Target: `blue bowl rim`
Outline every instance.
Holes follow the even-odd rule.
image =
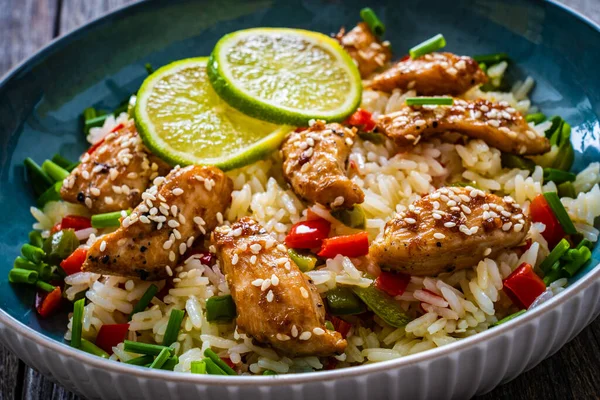
[[[199,375],[179,372],[151,369],[108,360],[89,354],[74,348],[65,343],[50,338],[30,328],[0,308],[0,322],[17,333],[49,350],[74,359],[93,367],[116,373],[131,374],[139,378],[158,379],[186,383],[212,385],[232,384],[239,386],[277,386],[346,378],[375,373],[433,360],[476,345],[489,339],[506,334],[514,327],[527,323],[552,311],[576,296],[578,292],[591,286],[600,276],[600,262],[583,277],[556,296],[520,317],[494,328],[460,340],[451,344],[396,359],[347,368],[309,373],[299,373],[270,376],[231,376]],[[61,36],[54,39],[45,46],[10,70],[0,80],[1,90],[12,78],[28,65],[42,58],[87,30],[108,20],[117,18],[131,9],[144,5],[147,1],[142,0],[115,9]],[[571,8],[555,0],[545,0],[543,1],[570,14],[592,28],[600,34],[600,25]]]

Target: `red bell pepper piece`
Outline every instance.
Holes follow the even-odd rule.
[[[542,235],[548,243],[550,249],[554,248],[563,237],[565,237],[565,233],[560,223],[543,195],[544,194],[539,194],[532,200],[530,207],[530,214],[533,221],[543,223],[546,227]]]
[[[62,229],[72,229],[76,231],[92,227],[90,218],[82,216],[70,215],[66,215],[68,216],[63,217],[60,224]]]
[[[71,275],[81,271],[81,268],[86,259],[87,255],[87,250],[83,248],[77,248],[72,254],[62,261],[60,265],[67,275]]]
[[[368,132],[373,131],[376,125],[375,122],[372,118],[372,114],[368,111],[359,108],[350,116],[346,122],[349,125],[358,127],[361,131]]]
[[[330,224],[327,220],[321,219],[308,220],[299,222],[293,225],[285,239],[285,243],[289,247],[297,249],[305,249],[318,248],[324,239],[329,235],[330,229]]]
[[[504,291],[513,302],[516,305],[522,309],[527,309],[533,302],[537,298],[546,290],[546,286],[543,281],[533,270],[532,265],[523,262],[519,267],[512,272],[503,282],[503,287]]]
[[[100,329],[96,338],[95,344],[102,349],[111,355],[113,352],[112,348],[122,342],[126,338],[129,328],[129,324],[106,324],[102,325]]]
[[[339,318],[332,316],[331,315],[330,319],[336,331],[340,333],[343,338],[346,338],[352,326],[351,324]]]
[[[319,257],[332,258],[339,254],[349,257],[357,257],[367,255],[369,248],[368,236],[367,232],[361,232],[356,234],[340,236],[324,239],[321,249],[318,254]]]
[[[38,313],[42,318],[46,318],[50,316],[59,309],[62,302],[62,291],[60,287],[56,287],[52,292],[48,293],[43,297],[36,299],[36,308]]]
[[[87,150],[87,154],[91,154],[90,155],[99,147],[104,143],[105,139],[106,138],[103,138],[94,144]]]
[[[62,230],[62,227],[60,222],[56,224],[51,228],[50,233],[53,234]]]
[[[210,266],[214,265],[216,261],[216,255],[206,250],[195,248],[191,248],[184,254],[183,260],[186,260],[191,257],[195,255],[200,255],[199,259],[202,264]]]
[[[399,273],[395,273],[382,271],[375,281],[375,287],[380,290],[381,290],[393,297],[402,295],[405,291],[410,281],[410,275]]]

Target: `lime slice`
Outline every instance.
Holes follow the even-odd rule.
[[[208,80],[206,69],[208,57],[181,60],[160,68],[145,80],[138,92],[135,108],[136,125],[144,142],[152,152],[171,164],[189,165],[193,164],[217,166],[224,170],[236,168],[252,163],[278,148],[286,133],[290,131],[291,127],[279,126],[252,118],[231,107],[216,94]]]
[[[323,34],[304,30],[279,28],[257,28],[238,31],[224,36],[216,45],[210,57],[208,74],[215,91],[232,106],[251,116],[276,123],[306,126],[311,119],[322,119],[328,121],[342,121],[358,107],[361,99],[362,85],[358,69],[346,51],[333,39]]]

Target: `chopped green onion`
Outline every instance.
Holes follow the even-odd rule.
[[[544,273],[548,273],[553,265],[557,261],[569,250],[570,244],[567,240],[563,238],[552,250],[539,266],[539,267]]]
[[[176,356],[170,356],[160,369],[173,371],[175,366],[179,363],[179,358]]]
[[[523,314],[528,310],[524,309],[523,309],[504,318],[492,324],[490,327],[494,327],[507,322]]]
[[[427,97],[421,96],[423,97],[410,97],[406,99],[406,105],[410,106],[419,105],[453,105],[454,99],[451,97]]]
[[[60,192],[62,185],[63,181],[58,181],[48,188],[45,192],[41,194],[37,201],[38,208],[43,208],[48,202],[61,200]]]
[[[512,169],[515,168],[523,170],[528,170],[533,172],[536,166],[535,162],[529,159],[516,155],[502,152],[501,155],[501,164],[503,168],[508,168]]]
[[[563,122],[562,118],[558,116],[555,116],[550,119],[552,123],[550,127],[545,131],[545,135],[551,142],[551,144],[557,144],[559,137],[558,133],[561,129],[563,124]]]
[[[83,338],[81,338],[81,344],[79,347],[79,349],[90,354],[95,355],[99,357],[107,359],[109,358],[109,354],[97,346],[93,343]]]
[[[546,200],[562,227],[566,234],[576,234],[577,232],[572,222],[560,200],[556,192],[545,192],[544,196]]]
[[[34,263],[27,259],[23,257],[19,256],[17,256],[13,264],[13,267],[19,269],[23,269],[32,270],[38,272],[39,272],[40,266],[39,264]]]
[[[575,188],[572,182],[564,182],[559,184],[558,184],[557,188],[559,196],[562,198],[563,197],[576,198],[577,194],[575,190]]]
[[[146,309],[155,295],[158,291],[158,287],[154,284],[151,284],[147,289],[140,299],[133,308],[133,310],[129,317],[130,321],[133,315]]]
[[[214,296],[209,298],[206,302],[206,315],[207,321],[212,322],[229,322],[235,318],[237,314],[236,306],[231,295],[226,295],[222,296]]]
[[[98,116],[96,111],[93,107],[89,107],[84,110],[82,115],[85,122],[86,121],[95,118]]]
[[[488,69],[487,65],[484,63],[479,63],[479,68],[485,73],[487,73],[487,69]]]
[[[56,287],[43,281],[39,280],[36,283],[36,287],[44,291],[49,293],[53,291]]]
[[[220,368],[227,374],[230,375],[237,375],[237,373],[218,356],[214,351],[209,348],[207,348],[204,353],[204,355],[210,359]]]
[[[144,356],[137,357],[124,362],[133,365],[143,366],[149,364],[151,364],[154,359],[155,358],[151,355],[142,355]]]
[[[62,168],[66,170],[74,163],[61,155],[57,153],[52,157],[51,161],[53,162]]]
[[[167,360],[171,355],[171,352],[169,348],[165,347],[164,347],[151,364],[149,368],[154,369],[160,369]]]
[[[333,316],[346,315],[351,315],[360,314],[366,311],[364,304],[354,293],[352,290],[346,287],[337,287],[337,288],[330,290],[326,293],[326,297],[329,311]]]
[[[151,355],[158,355],[162,350],[166,348],[171,352],[173,351],[172,349],[161,345],[151,344],[136,342],[128,340],[124,340],[124,350],[128,352],[140,354]]]
[[[335,328],[332,322],[327,320],[325,322],[325,326],[327,330],[329,330],[334,331],[335,329]]]
[[[120,220],[122,216],[122,211],[117,211],[113,212],[106,213],[93,215],[91,218],[91,223],[92,227],[97,228],[116,227],[120,226]],[[126,210],[127,215],[131,215],[131,210]]]
[[[446,46],[446,42],[444,37],[442,34],[438,34],[433,37],[415,46],[409,50],[410,58],[414,59],[429,53],[433,52],[442,48]]]
[[[551,181],[557,184],[567,182],[571,182],[575,180],[576,176],[574,173],[552,168],[543,168],[543,177],[544,181]]]
[[[80,242],[73,229],[64,229],[53,234],[45,240],[43,249],[46,253],[46,261],[50,264],[57,265],[73,253],[79,246]]]
[[[454,182],[448,185],[448,186],[453,187],[471,187],[476,189],[480,189],[480,188],[476,183],[475,181],[471,181],[467,182],[463,181],[458,181],[460,182]]]
[[[227,375],[227,373],[220,368],[214,361],[209,358],[204,358],[203,360],[206,366],[206,370],[208,374],[213,375]]]
[[[163,346],[169,346],[176,341],[180,329],[181,323],[184,317],[185,311],[177,309],[172,309],[164,336],[163,341]]]
[[[74,309],[72,317],[71,338],[71,346],[76,348],[80,348],[82,343],[82,331],[83,317],[85,302],[85,298],[82,298],[74,303]]]
[[[289,247],[288,252],[289,256],[302,272],[307,272],[312,270],[315,268],[317,261],[317,257],[311,254],[305,254]]]
[[[29,243],[34,246],[41,248],[43,247],[43,239],[40,231],[34,230],[29,233]]]
[[[106,119],[113,114],[104,114],[106,115],[101,115],[94,118],[85,120],[84,127],[84,131],[87,135],[88,134],[90,129],[94,127],[102,127]]]
[[[370,131],[372,132],[364,132],[360,131],[359,130],[358,135],[361,139],[365,141],[369,141],[375,144],[382,144],[385,140],[385,136],[382,134],[376,132]]]
[[[546,116],[542,113],[541,112],[537,113],[529,114],[525,116],[525,120],[529,123],[529,122],[533,122],[536,125],[546,120]]]
[[[34,192],[38,196],[42,194],[52,186],[54,182],[42,168],[29,157],[24,160],[24,164],[29,176]]]
[[[69,176],[69,172],[52,161],[51,160],[47,160],[42,164],[42,168],[55,182],[62,181]]]
[[[192,361],[191,364],[191,373],[196,374],[207,374],[207,370],[205,361]]]
[[[371,8],[366,7],[360,11],[360,15],[364,22],[368,25],[370,30],[377,36],[382,36],[385,32],[385,26],[380,20],[375,13]]]
[[[71,172],[80,165],[80,162],[75,162],[64,168],[68,171]]]
[[[476,62],[485,64],[486,65],[492,64],[496,64],[500,62],[510,60],[509,56],[505,53],[493,53],[495,54],[477,55],[476,55],[472,57]]]
[[[549,286],[550,284],[563,276],[563,274],[560,268],[561,262],[557,261],[551,268],[549,272],[549,273],[544,276],[543,281],[546,286]]]
[[[148,75],[151,75],[154,71],[154,69],[150,63],[146,63],[144,66]]]
[[[580,248],[572,249],[567,252],[562,258],[565,263],[562,268],[571,278],[579,271],[582,266],[588,262],[591,258],[591,251],[588,247],[584,246]]]
[[[366,221],[366,217],[363,208],[359,205],[355,205],[350,209],[343,209],[335,210],[331,211],[331,215],[335,218],[340,221],[347,226],[358,229],[364,229]]]
[[[592,250],[594,246],[592,242],[586,239],[582,239],[577,246],[576,249],[581,249],[582,247],[586,247],[591,250]]]
[[[33,284],[37,281],[38,277],[37,271],[17,268],[13,268],[13,269],[9,271],[9,282],[14,283],[20,283]]]
[[[45,252],[39,247],[34,246],[30,244],[24,244],[21,248],[21,254],[28,260],[34,263],[39,263],[43,260],[45,256]]]
[[[267,370],[264,371],[262,375],[267,376],[273,376],[278,375],[275,371],[267,369]]]

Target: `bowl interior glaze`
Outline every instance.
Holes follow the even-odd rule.
[[[135,92],[147,74],[143,65],[150,62],[155,68],[183,58],[209,55],[216,41],[226,33],[245,28],[265,26],[297,27],[328,33],[336,32],[342,26],[351,27],[359,20],[359,10],[367,5],[375,10],[387,27],[385,38],[391,41],[397,59],[411,47],[439,32],[446,36],[449,51],[468,55],[501,52],[509,53],[514,63],[510,73],[514,79],[532,76],[537,82],[531,99],[547,115],[560,115],[573,126],[572,138],[576,153],[575,170],[580,170],[591,162],[600,160],[600,125],[600,75],[596,72],[600,59],[600,32],[571,12],[549,2],[533,0],[430,0],[426,1],[288,0],[207,0],[203,1],[152,1],[129,6],[92,23],[55,42],[15,69],[0,82],[0,195],[4,211],[0,217],[4,228],[0,233],[0,309],[40,334],[62,342],[67,320],[66,313],[50,320],[40,320],[33,309],[34,291],[26,287],[8,284],[6,277],[34,221],[28,208],[36,202],[26,179],[22,162],[27,155],[40,162],[58,152],[74,160],[86,149],[86,143],[82,131],[80,115],[84,108],[91,106],[111,110]],[[600,249],[596,248],[593,262],[574,279],[579,279],[598,264]]]

